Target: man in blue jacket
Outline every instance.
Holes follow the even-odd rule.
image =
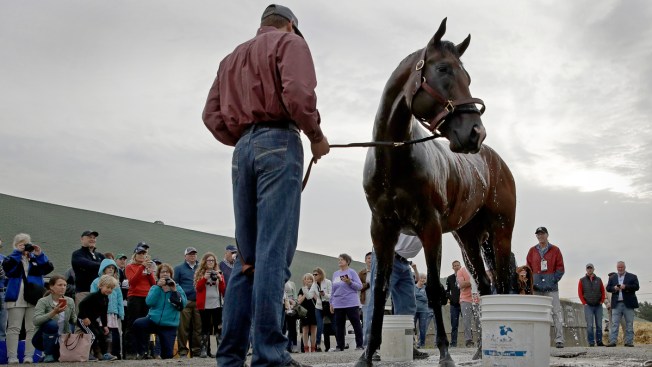
[[[606,288],[607,292],[612,292],[612,297],[611,301],[612,309],[612,323],[609,338],[609,342],[608,347],[615,347],[617,342],[620,320],[623,316],[626,321],[626,328],[624,340],[625,347],[633,347],[634,335],[633,320],[634,322],[634,309],[639,307],[635,292],[639,290],[639,283],[636,275],[625,271],[626,267],[624,261],[618,261],[617,266],[617,273],[610,277]]]

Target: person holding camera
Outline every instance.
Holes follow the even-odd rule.
[[[8,363],[18,363],[18,355],[17,355],[19,336],[24,320],[26,335],[26,340],[31,340],[34,333],[34,326],[33,321],[35,305],[45,292],[43,276],[53,271],[54,267],[39,245],[31,244],[30,234],[20,233],[14,237],[13,243],[14,251],[4,259],[2,266],[6,274],[6,287],[5,304],[8,314],[8,322],[6,335]],[[24,363],[33,363],[34,346],[30,343],[26,343]]]
[[[226,287],[224,277],[217,263],[215,255],[210,251],[203,255],[195,275],[196,304],[199,311],[202,325],[201,334],[201,343],[200,358],[213,357],[211,353],[210,335],[216,335],[216,340],[219,341],[217,336],[222,319],[222,315],[223,299]]]
[[[124,345],[123,349],[126,359],[135,357],[133,348],[134,344],[133,329],[133,324],[136,319],[146,316],[148,312],[148,307],[146,303],[146,297],[152,286],[156,284],[156,279],[151,269],[153,263],[148,254],[148,247],[143,246],[141,241],[134,250],[131,263],[127,266],[125,271],[129,285],[127,300],[127,321],[124,330]]]
[[[164,263],[157,268],[157,274],[158,281],[150,289],[146,298],[146,303],[149,308],[147,315],[138,319],[134,322],[133,327],[136,339],[136,349],[137,355],[136,359],[150,359],[147,354],[149,338],[149,334],[156,334],[161,342],[161,359],[169,359],[173,357],[174,344],[177,334],[177,330],[180,320],[180,314],[187,303],[186,295],[183,289],[177,285],[173,279],[174,271],[170,264]]]
[[[622,261],[617,261],[617,273],[609,278],[606,290],[611,293],[612,319],[612,325],[610,325],[609,342],[608,347],[615,347],[618,339],[618,326],[620,323],[620,319],[624,317],[626,321],[626,328],[624,338],[624,347],[634,347],[634,329],[633,325],[635,313],[635,309],[639,307],[635,292],[640,288],[638,279],[636,275],[625,271],[627,265]]]
[[[57,361],[59,357],[59,352],[58,339],[60,335],[71,332],[71,326],[77,322],[74,300],[72,298],[65,296],[67,286],[67,282],[64,276],[60,275],[52,275],[49,280],[49,293],[38,301],[34,311],[33,323],[36,328],[38,328],[31,341],[34,347],[39,350],[42,350],[44,355],[43,362],[48,363]],[[61,320],[61,329],[59,326]]]
[[[363,350],[363,340],[362,329],[359,310],[360,304],[358,293],[362,288],[362,284],[357,272],[349,267],[352,260],[348,254],[340,254],[338,258],[338,265],[340,270],[334,272],[332,280],[332,293],[331,297],[330,310],[335,315],[336,329],[335,327],[337,345],[334,351],[343,351],[345,347],[346,318],[348,318],[354,330],[356,345],[356,350]]]

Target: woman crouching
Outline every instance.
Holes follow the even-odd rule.
[[[32,344],[35,348],[44,352],[44,357],[43,362],[47,363],[57,361],[59,357],[59,346],[57,343],[59,336],[71,332],[70,325],[74,325],[77,320],[75,309],[75,304],[72,298],[63,296],[67,288],[67,283],[64,277],[60,275],[53,275],[48,281],[50,294],[48,294],[37,302],[34,313],[33,322],[34,326],[38,329],[32,339]]]

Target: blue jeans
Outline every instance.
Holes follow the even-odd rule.
[[[8,314],[5,303],[5,291],[1,291],[3,292],[0,292],[0,308],[1,306],[0,313],[0,341],[5,341],[6,339],[7,316]]]
[[[634,315],[634,308],[627,308],[623,302],[618,302],[612,305],[612,324],[610,328],[609,342],[614,344],[617,342],[619,325],[622,317],[624,317],[626,322],[626,327],[624,339],[624,343],[633,345],[634,339],[634,331],[633,327]]]
[[[430,311],[417,311],[414,317],[415,328],[418,322],[419,338],[419,342],[418,347],[424,347],[426,339],[426,335],[429,323],[431,319],[431,315]]]
[[[241,367],[245,361],[250,333],[253,325],[253,346],[252,367],[284,365],[292,361],[287,349],[287,339],[282,332],[282,321],[284,285],[291,275],[290,267],[297,245],[303,163],[303,149],[298,131],[265,127],[254,124],[239,140],[233,153],[232,174],[236,240],[240,252],[227,286],[224,308],[222,339],[217,351],[217,362],[220,367]],[[243,262],[256,268],[252,275],[242,273]]]
[[[323,314],[322,310],[316,308],[315,310],[315,314],[317,325],[317,331],[316,329],[317,334],[315,340],[316,338],[316,347],[320,347],[322,337],[323,329]]]
[[[368,298],[366,304],[362,305],[361,306],[363,321],[362,319],[363,339],[363,346],[366,347],[368,343],[368,336],[369,325],[367,316],[369,312],[370,307],[369,306],[371,302],[370,302]]]
[[[390,278],[390,289],[394,312],[395,315],[415,315],[416,311],[415,284],[409,263],[394,258],[392,272]],[[369,340],[371,329],[371,325],[372,315],[374,311],[374,298],[375,278],[377,262],[375,252],[372,252],[372,259],[370,272],[368,274],[370,285],[370,291],[368,299],[368,310],[363,316],[365,325],[367,325],[364,339]]]
[[[173,357],[172,352],[173,354],[174,343],[177,336],[177,326],[164,326],[158,325],[146,316],[136,320],[133,325],[133,329],[136,340],[136,352],[140,355],[146,354],[149,349],[149,344],[150,334],[156,334],[161,346],[161,359],[169,359]]]
[[[45,355],[50,355],[54,356],[58,359],[59,354],[58,345],[58,341],[57,343],[59,329],[56,321],[52,319],[41,325],[36,331],[31,341],[34,347],[38,349],[42,350]]]
[[[603,313],[602,304],[596,306],[584,305],[584,309],[585,319],[587,326],[587,331],[588,341],[589,345],[602,344],[602,323]]]
[[[457,346],[458,334],[459,320],[461,313],[461,304],[454,305],[449,303],[450,312],[451,326],[451,340],[450,344],[453,348]]]

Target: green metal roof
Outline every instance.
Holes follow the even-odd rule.
[[[83,231],[89,229],[99,232],[97,243],[97,249],[102,252],[123,253],[130,257],[137,243],[143,240],[149,244],[151,257],[175,265],[183,261],[183,250],[189,246],[195,247],[200,255],[208,251],[214,252],[218,258],[222,258],[226,246],[235,243],[234,238],[122,217],[93,211],[69,207],[0,194],[0,237],[3,242],[2,254],[10,254],[13,237],[19,232],[31,234],[32,242],[41,246],[56,268],[52,274],[63,274],[70,266],[70,257],[72,252],[80,247],[80,236]],[[324,269],[328,277],[337,269],[337,258],[297,250],[291,267],[292,279],[295,283],[300,284],[302,275],[311,271],[318,265]],[[364,267],[363,263],[354,261],[350,267],[360,270]]]

